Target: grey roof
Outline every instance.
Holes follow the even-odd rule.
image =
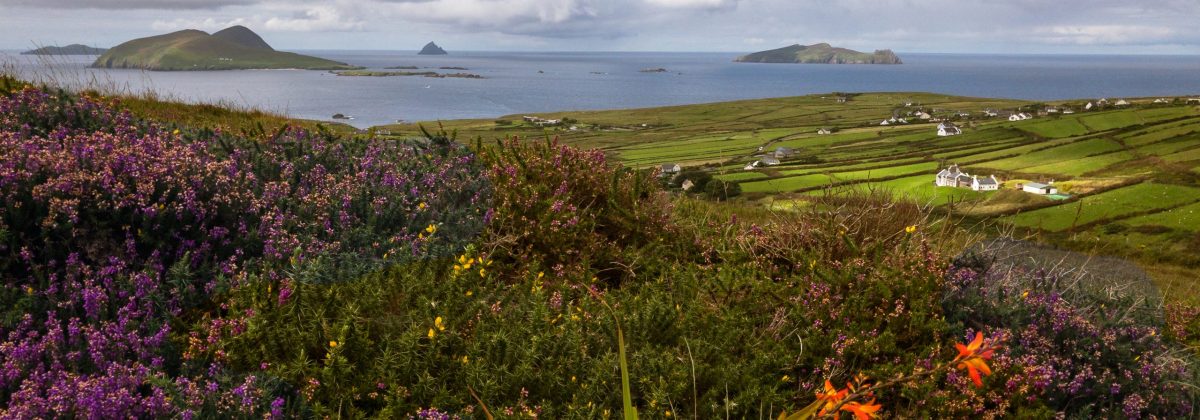
[[[1040,183],[1032,182],[1024,184],[1026,188],[1027,187],[1031,187],[1037,189],[1044,189],[1050,187],[1050,185]]]
[[[989,177],[987,178],[978,178],[978,183],[982,185],[994,185],[998,184],[997,181]]]

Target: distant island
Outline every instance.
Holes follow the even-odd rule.
[[[813,44],[815,45],[804,46],[799,44],[771,50],[758,52],[738,57],[734,62],[773,63],[835,64],[902,64],[900,58],[890,50],[877,50],[873,53],[865,53],[848,49],[834,47],[826,43]]]
[[[130,68],[161,71],[258,69],[290,69],[333,70],[358,68],[340,62],[288,52],[276,51],[259,36],[248,28],[241,26],[233,26],[210,35],[202,31],[189,29],[161,35],[131,40],[108,50],[93,63],[94,68]]]
[[[417,55],[447,55],[448,53],[443,49],[433,42],[428,42]]]
[[[80,44],[71,44],[66,46],[47,46],[27,51],[21,52],[22,55],[99,55],[108,50],[104,48],[98,48]]]

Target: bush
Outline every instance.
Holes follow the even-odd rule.
[[[685,181],[692,181],[693,185],[689,192],[702,192],[706,191],[706,186],[713,178],[711,173],[707,171],[697,170],[684,170],[672,180],[672,184],[679,187],[682,187]]]
[[[707,196],[712,199],[720,201],[723,201],[740,195],[742,191],[739,183],[720,180],[712,180],[706,184],[705,191]]]

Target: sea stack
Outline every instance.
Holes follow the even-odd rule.
[[[417,55],[447,55],[448,53],[434,42],[427,43]]]

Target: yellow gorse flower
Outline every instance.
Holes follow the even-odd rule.
[[[442,317],[439,316],[435,318],[434,324],[436,328],[440,331],[444,331],[446,329],[445,328]]]
[[[437,226],[433,224],[429,224],[425,229],[425,231],[431,235],[437,231]]]
[[[436,331],[432,328],[430,328],[427,333],[427,337],[431,339],[433,339],[436,335]]]
[[[910,225],[905,228],[905,232],[909,234],[916,232],[917,228],[917,226],[915,225]]]
[[[329,347],[334,348],[336,348],[337,347],[339,343],[336,341],[332,341],[332,339],[329,343]]]
[[[428,207],[427,206],[426,203],[423,202],[419,203],[417,207],[419,210],[423,210]]]

